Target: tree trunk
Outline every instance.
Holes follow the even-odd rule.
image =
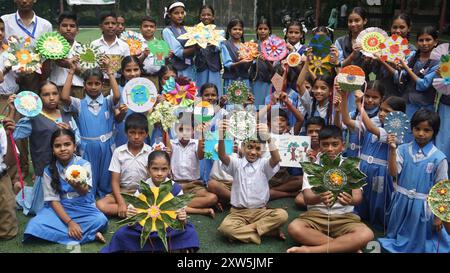
[[[447,4],[447,0],[441,0],[441,9],[440,22],[439,26],[441,34],[442,33],[444,29],[446,24],[446,20]]]
[[[321,2],[320,0],[316,0],[315,3],[315,27],[318,27],[319,25],[320,18]]]
[[[150,0],[146,0],[146,15],[149,16],[151,15],[151,11]]]

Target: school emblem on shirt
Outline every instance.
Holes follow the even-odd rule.
[[[431,174],[433,171],[434,167],[434,163],[428,163],[426,168],[426,172],[429,174]]]

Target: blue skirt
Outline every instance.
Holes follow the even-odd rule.
[[[181,71],[178,71],[177,75],[186,77],[191,80],[191,81],[196,82],[196,74],[195,69],[193,65],[192,65]]]
[[[149,239],[142,249],[140,245],[140,239],[142,227],[138,224],[131,226],[123,226],[115,232],[109,244],[100,251],[102,253],[133,252],[166,252],[165,248],[162,242],[159,238],[156,232],[152,232],[149,237]],[[185,229],[180,231],[171,229],[168,229],[167,236],[168,247],[170,251],[174,251],[186,249],[194,249],[196,252],[199,248],[199,240],[197,234],[193,225],[189,222],[185,225]]]
[[[220,72],[213,72],[207,69],[205,71],[201,72],[197,72],[196,79],[196,84],[199,89],[205,84],[207,83],[211,83],[216,85],[218,92],[218,98],[219,98],[223,95],[222,86],[223,86],[221,77]]]
[[[439,106],[439,115],[441,119],[440,128],[439,132],[436,138],[436,144],[437,148],[443,152],[447,157],[448,160],[450,157],[450,138],[446,135],[450,130],[450,123],[446,119],[450,117],[450,106],[440,103]],[[450,175],[450,167],[449,169],[449,177]]]
[[[271,90],[271,84],[269,83],[264,82],[260,81],[254,81],[252,85],[252,92],[255,98],[255,102],[254,105],[259,111],[259,107],[265,105],[265,101],[266,97],[270,95]]]
[[[24,199],[22,199],[22,189],[16,197],[16,201],[18,205],[22,208],[24,215],[36,215],[44,206],[44,198],[42,184],[42,176],[36,176],[33,187],[26,186],[24,190]]]

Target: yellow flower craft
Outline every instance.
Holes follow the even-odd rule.
[[[29,51],[24,49],[19,51],[18,51],[15,56],[16,56],[17,60],[20,64],[25,65],[31,63],[33,59]]]
[[[326,72],[332,71],[331,70],[333,66],[330,62],[330,55],[327,56],[323,58],[316,56],[311,57],[313,58],[309,64],[309,69],[316,75],[322,75]]]
[[[427,201],[430,209],[431,209],[435,216],[445,222],[450,222],[450,212],[448,209],[450,205],[450,180],[442,180],[435,184],[430,190],[428,194]]]

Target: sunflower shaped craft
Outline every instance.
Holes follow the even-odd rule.
[[[197,44],[202,48],[206,48],[210,44],[218,47],[221,41],[225,40],[224,36],[224,32],[220,30],[216,30],[216,25],[204,25],[202,22],[192,27],[185,27],[186,33],[179,36],[178,39],[183,40],[187,40],[185,47],[188,47]]]
[[[261,48],[262,53],[264,58],[269,61],[280,61],[286,57],[288,53],[287,47],[286,46],[286,42],[282,39],[274,35],[272,35],[262,43]]]
[[[144,49],[144,44],[145,46],[146,41],[143,36],[139,33],[134,31],[126,31],[121,34],[120,39],[127,43],[130,49],[130,54],[133,55],[140,55]]]
[[[228,101],[232,104],[242,104],[247,101],[249,92],[249,89],[245,83],[241,81],[234,81],[228,86],[227,91]]]
[[[406,60],[406,56],[410,54],[409,44],[407,39],[401,37],[395,34],[390,37],[386,39],[384,43],[380,44],[381,54],[381,60],[390,62],[394,63],[398,63],[402,60]]]
[[[191,82],[181,78],[178,78],[178,80],[174,80],[176,79],[172,77],[166,81],[166,83],[163,87],[162,94],[167,101],[173,105],[178,106],[185,107],[189,107],[193,105],[194,101],[197,91],[197,87],[194,82]]]
[[[240,61],[241,60],[252,60],[256,59],[259,55],[259,53],[258,44],[253,41],[248,41],[250,42],[241,43],[238,53]]]
[[[99,65],[98,62],[103,54],[100,52],[99,47],[95,47],[89,44],[85,44],[78,47],[80,48],[75,50],[76,54],[79,58],[79,63],[80,66],[82,70],[92,69],[100,66]]]
[[[380,45],[384,43],[388,37],[387,33],[383,30],[379,28],[373,27],[364,30],[359,34],[356,40],[356,42],[361,44],[362,48],[362,53],[366,56],[374,58],[376,56],[373,54],[379,53],[381,49]]]
[[[71,47],[69,43],[62,35],[57,32],[49,32],[44,34],[39,37],[36,43],[36,49],[40,56],[46,59],[57,60],[66,58],[70,51]]]
[[[314,55],[313,57],[312,55],[312,59],[308,65],[310,70],[316,75],[322,75],[326,72],[330,72],[332,70],[333,66],[330,62],[331,58],[330,55],[325,56],[327,57],[322,58]]]
[[[366,175],[358,169],[358,165],[361,159],[349,157],[345,159],[341,162],[341,156],[337,156],[336,159],[331,159],[328,155],[324,154],[320,158],[322,165],[309,162],[300,162],[301,165],[305,173],[308,174],[308,181],[312,187],[312,191],[318,194],[329,191],[333,193],[334,198],[333,205],[337,200],[338,195],[342,192],[351,193],[351,190],[363,187],[366,183],[365,181]]]
[[[330,38],[326,35],[314,35],[310,42],[309,46],[311,47],[314,55],[320,57],[320,58],[324,58],[328,55],[330,55],[330,49],[332,45],[332,42]]]
[[[140,189],[141,193],[137,196],[122,193],[124,200],[136,208],[138,214],[118,222],[119,225],[132,225],[139,224],[142,228],[140,239],[141,248],[143,248],[149,237],[152,232],[156,232],[163,243],[167,251],[169,252],[167,240],[167,230],[169,227],[176,230],[181,230],[184,228],[182,223],[178,220],[176,211],[184,207],[189,203],[193,196],[188,194],[184,194],[176,197],[171,194],[173,186],[171,180],[161,183],[159,187],[151,187],[142,180],[140,184]]]
[[[20,73],[32,73],[36,72],[40,74],[41,72],[41,60],[39,54],[36,53],[34,48],[31,43],[31,39],[29,37],[25,38],[21,37],[18,39],[12,36],[8,40],[8,45],[6,53],[7,58],[4,63],[5,67],[11,67],[12,71]]]
[[[354,65],[350,65],[341,69],[338,75],[337,76],[337,82],[342,91],[348,92],[352,92],[357,90],[361,90],[363,85],[365,84],[365,72],[359,67]]]
[[[443,221],[450,222],[450,180],[442,180],[434,185],[429,192],[427,200],[430,208],[436,216]]]

